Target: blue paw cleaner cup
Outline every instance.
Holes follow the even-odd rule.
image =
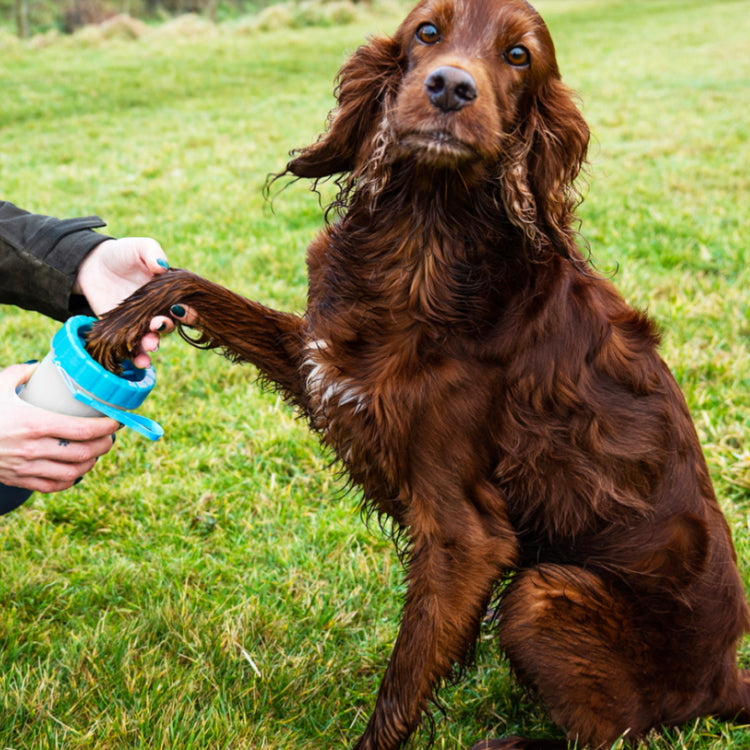
[[[35,406],[70,416],[92,417],[107,416],[153,440],[157,440],[164,434],[161,426],[152,420],[131,412],[139,407],[154,387],[156,380],[154,368],[138,369],[127,359],[123,364],[122,374],[111,373],[90,356],[85,347],[85,336],[97,319],[85,316],[74,316],[52,338],[50,351],[36,368],[28,382],[19,389],[19,397]],[[32,494],[31,490],[0,484],[0,516],[23,504]]]

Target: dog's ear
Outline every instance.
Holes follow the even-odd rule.
[[[339,71],[335,93],[339,105],[330,113],[328,130],[313,144],[293,153],[294,158],[287,164],[286,171],[300,177],[315,179],[355,170],[357,154],[368,136],[379,123],[385,100],[397,87],[402,74],[402,57],[399,44],[391,38],[381,37],[372,40],[358,49]]]
[[[572,227],[574,211],[580,200],[580,195],[574,184],[585,161],[590,137],[589,129],[575,102],[573,94],[556,75],[552,75],[527,99],[504,172],[503,183],[505,205],[512,221],[522,228],[536,251],[543,251],[553,249],[567,256],[575,243]]]

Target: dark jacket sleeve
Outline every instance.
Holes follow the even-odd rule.
[[[106,225],[98,216],[62,220],[52,217],[28,213],[7,202],[0,201],[0,303],[16,305],[25,309],[37,311],[62,322],[72,315],[89,311],[85,299],[72,293],[79,266],[88,253],[97,245],[110,237],[91,230]]]

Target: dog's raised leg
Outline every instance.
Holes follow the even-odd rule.
[[[219,348],[232,360],[252,363],[260,370],[264,379],[284,392],[290,400],[304,408],[306,404],[305,385],[301,370],[305,345],[304,323],[301,317],[276,311],[236,294],[217,284],[184,270],[173,269],[151,280],[95,324],[87,339],[87,347],[92,356],[113,372],[124,359],[132,355],[136,344],[147,331],[150,318],[155,315],[169,315],[171,306],[177,304],[189,306],[197,313],[197,320],[189,326],[200,334],[194,338],[178,325],[181,336],[192,345],[208,349]]]

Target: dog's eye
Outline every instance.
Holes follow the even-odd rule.
[[[440,32],[434,24],[428,22],[420,25],[415,33],[415,37],[421,44],[431,45],[436,43],[440,38]]]
[[[527,48],[517,45],[508,49],[505,53],[505,57],[508,63],[516,67],[527,67],[530,63],[530,54]]]

